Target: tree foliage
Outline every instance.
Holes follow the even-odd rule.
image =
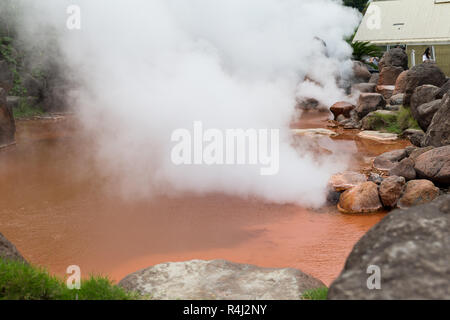
[[[355,8],[356,8],[361,12],[363,12],[366,7],[368,3],[368,0],[344,0],[344,5],[349,6]]]

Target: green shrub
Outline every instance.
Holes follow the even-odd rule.
[[[327,287],[323,287],[321,288],[305,291],[302,296],[302,300],[326,300],[327,298],[328,293],[328,289]]]
[[[31,107],[28,102],[26,98],[21,98],[19,102],[19,103],[18,107],[14,108],[13,107],[13,112],[14,118],[19,119],[23,119],[30,118],[44,114],[44,111],[39,106]]]
[[[108,278],[93,276],[86,280],[82,280],[80,290],[69,290],[66,285],[63,279],[51,275],[43,268],[37,267],[21,262],[0,259],[0,300],[104,300],[128,300],[140,298],[137,294],[127,292],[123,289],[113,284]]]

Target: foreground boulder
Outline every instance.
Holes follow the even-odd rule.
[[[443,146],[450,145],[450,93],[445,95],[443,99],[439,108],[434,115],[423,140],[423,146],[432,146],[439,147]]]
[[[427,180],[412,180],[407,183],[405,190],[397,205],[399,208],[404,209],[431,202],[439,196],[439,190],[431,181]]]
[[[440,87],[446,82],[446,77],[444,73],[438,68],[436,64],[432,63],[424,63],[416,66],[409,70],[406,76],[405,97],[405,105],[410,105],[412,95],[415,89],[420,86],[428,84]]]
[[[341,196],[339,201],[338,208],[340,212],[350,214],[371,213],[376,212],[382,209],[382,205],[380,199],[378,191],[378,186],[373,182],[369,181],[361,184],[355,187],[344,192]]]
[[[431,203],[406,210],[396,210],[387,215],[382,221],[368,232],[355,246],[347,260],[344,269],[336,281],[331,285],[328,295],[328,299],[335,300],[364,300],[375,299],[379,300],[402,299],[450,299],[450,195],[445,195]],[[380,284],[381,288],[370,290],[367,285],[369,276],[368,271],[369,266],[379,267],[381,272]]]
[[[358,116],[361,119],[371,112],[382,109],[386,106],[386,102],[382,95],[378,93],[362,93],[359,98],[358,104],[356,109],[355,109]]]
[[[13,244],[9,241],[0,233],[0,258],[2,259],[9,260],[13,260],[21,262],[26,262],[26,261]]]
[[[3,88],[0,88],[0,148],[10,145],[15,143],[15,123],[12,110],[9,106],[8,108],[6,92]]]
[[[206,261],[194,260],[189,262],[166,263],[150,267],[129,275],[119,282],[119,286],[131,291],[135,291],[144,295],[150,295],[152,300],[284,300],[300,300],[304,291],[325,287],[322,282],[296,269],[275,269],[265,268],[244,264],[237,264],[222,260]]]
[[[450,145],[444,147],[436,148],[426,152],[418,156],[415,161],[415,169],[419,177],[430,180],[438,184],[446,185],[450,185]]]

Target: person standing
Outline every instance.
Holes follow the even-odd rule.
[[[425,50],[425,51],[423,55],[423,62],[428,62],[432,61],[431,56],[431,51],[429,47]]]

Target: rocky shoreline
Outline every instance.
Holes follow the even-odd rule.
[[[380,63],[380,72],[371,75],[358,64],[358,78],[368,81],[354,84],[351,90],[353,94],[360,92],[357,106],[345,101],[338,102],[329,108],[333,114],[336,125],[348,129],[361,129],[359,136],[380,142],[394,140],[400,137],[408,139],[413,146],[385,153],[375,158],[371,170],[366,177],[357,173],[344,172],[333,176],[330,181],[330,192],[338,194],[328,197],[338,200],[338,209],[345,214],[369,213],[396,208],[406,208],[430,202],[442,194],[447,193],[450,183],[450,81],[434,63],[425,63],[407,70],[408,58],[403,49],[395,48],[385,53]]]

